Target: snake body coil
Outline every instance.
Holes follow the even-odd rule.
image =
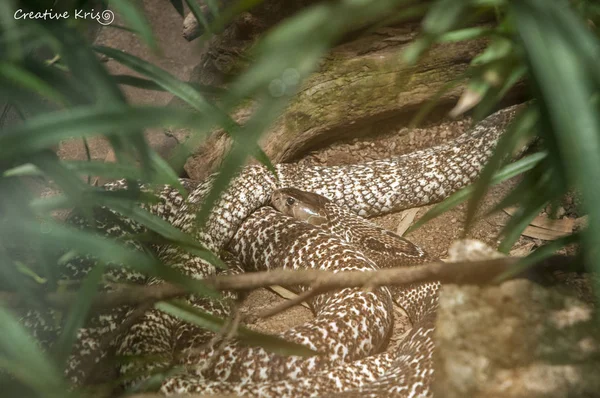
[[[421,263],[427,257],[418,247],[357,218],[419,206],[442,200],[474,180],[491,154],[498,137],[517,110],[513,107],[495,113],[455,140],[439,146],[390,159],[349,166],[322,167],[285,164],[276,165],[276,177],[260,165],[243,168],[213,208],[205,228],[197,229],[196,214],[212,185],[212,179],[197,184],[186,182],[190,195],[184,200],[175,189],[167,187],[159,194],[161,202],[147,208],[216,252],[228,247],[247,269],[296,268],[309,267],[333,270],[371,270],[381,267]],[[158,355],[161,359],[145,365],[143,370],[150,371],[174,364],[188,364],[187,373],[164,380],[162,391],[166,393],[229,392],[259,396],[309,396],[333,394],[344,391],[344,395],[427,396],[431,374],[432,334],[437,302],[436,285],[396,289],[380,288],[367,292],[354,288],[319,296],[310,302],[316,314],[315,320],[282,333],[283,338],[303,344],[324,354],[307,358],[278,356],[257,348],[244,347],[233,341],[225,347],[213,364],[209,361],[215,349],[204,346],[210,337],[207,332],[157,310],[150,310],[123,336],[116,339],[117,353],[123,355]],[[87,364],[97,362],[105,353],[100,351],[102,337],[118,329],[119,321],[132,310],[119,308],[98,316],[81,331],[67,373],[75,383],[83,383]],[[316,210],[326,208],[327,220],[315,218],[312,226],[265,207],[277,189],[288,187],[321,195],[331,200],[320,204]],[[165,245],[151,248],[165,264],[195,279],[202,279],[217,272],[212,265],[176,247]],[[416,325],[396,353],[380,353],[392,329],[392,300],[399,301]],[[143,232],[143,227],[105,210],[98,224],[100,231],[112,236]],[[191,295],[189,303],[215,315],[226,316],[229,309],[226,304]],[[65,275],[69,278],[82,278],[93,266],[93,259],[80,258],[68,263]],[[114,279],[153,284],[161,282],[115,268],[107,274]],[[46,319],[33,316],[25,321],[42,333],[53,331]],[[120,368],[124,374],[141,370],[130,364]],[[274,201],[280,196],[302,194],[277,190]],[[377,258],[387,250],[395,253]]]

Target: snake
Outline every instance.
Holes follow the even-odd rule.
[[[364,218],[438,202],[474,181],[491,155],[498,139],[520,107],[514,106],[495,112],[455,139],[437,146],[388,159],[341,166],[276,164],[273,171],[261,165],[244,166],[214,205],[203,227],[196,222],[197,215],[214,184],[215,175],[204,181],[182,181],[189,194],[184,196],[174,187],[164,186],[157,194],[159,202],[143,207],[191,236],[213,252],[219,253],[226,249],[231,253],[229,273],[280,268],[372,271],[381,267],[410,266],[432,260],[423,250],[406,240],[369,222]],[[159,390],[166,394],[207,393],[233,393],[241,395],[283,397],[352,395],[417,397],[431,395],[433,339],[438,284],[368,289],[345,289],[316,296],[310,302],[316,318],[280,334],[283,339],[303,345],[320,354],[307,357],[285,356],[232,341],[217,348],[207,343],[213,335],[199,327],[156,309],[147,310],[126,332],[114,339],[110,347],[120,356],[149,356],[157,359],[137,366],[134,361],[121,366],[119,370],[125,376],[159,371],[175,365],[185,365],[185,373],[166,376]],[[81,330],[66,369],[66,374],[74,384],[86,383],[85,369],[107,355],[101,343],[134,309],[119,307],[96,316]],[[180,247],[168,244],[147,245],[130,239],[127,243],[138,250],[149,250],[166,265],[192,279],[200,280],[216,274],[218,270],[202,258]],[[103,208],[97,212],[93,229],[103,234],[118,238],[147,232],[144,227],[112,210]],[[394,301],[406,310],[414,326],[399,348],[393,352],[384,351],[392,331]],[[104,279],[152,285],[162,281],[110,263]],[[197,295],[186,297],[187,304],[218,316],[227,316],[231,311],[230,300],[213,300]],[[23,318],[41,341],[49,341],[56,328],[47,318],[34,311]],[[67,279],[83,279],[94,267],[95,259],[82,256],[67,261],[63,276]],[[70,221],[82,229],[91,228],[85,218],[74,215]],[[127,183],[121,181],[108,185],[106,189],[123,189]]]

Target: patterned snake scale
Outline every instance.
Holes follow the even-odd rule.
[[[437,202],[467,185],[475,179],[492,153],[498,138],[519,107],[515,106],[494,113],[467,132],[448,143],[394,158],[347,166],[303,166],[291,164],[276,164],[276,176],[261,166],[248,166],[243,169],[213,208],[205,228],[198,230],[195,222],[196,214],[214,179],[201,182],[183,181],[190,194],[184,199],[176,189],[165,187],[159,194],[160,202],[146,208],[195,238],[217,254],[227,248],[236,258],[228,273],[279,268],[316,268],[334,271],[351,270],[369,271],[382,267],[417,264],[427,260],[425,253],[413,244],[375,226],[362,218]],[[211,333],[157,310],[149,310],[127,331],[110,340],[117,355],[150,356],[156,360],[139,364],[132,362],[121,366],[120,371],[129,376],[160,370],[171,365],[185,365],[185,373],[165,379],[160,390],[165,393],[234,393],[242,395],[273,397],[325,396],[339,393],[343,396],[429,396],[437,284],[396,288],[346,289],[318,296],[309,302],[316,316],[313,320],[282,333],[281,337],[304,345],[323,354],[311,357],[283,356],[231,341],[218,351],[209,343]],[[100,349],[132,310],[120,307],[93,317],[80,332],[65,373],[78,385],[89,382],[89,370],[108,354]],[[172,245],[144,246],[131,240],[127,243],[141,250],[150,250],[168,266],[197,280],[217,273],[216,269],[198,257]],[[144,228],[132,221],[105,209],[97,209],[95,228],[112,238],[143,233]],[[408,312],[414,326],[397,351],[382,353],[392,332],[394,300]],[[43,343],[50,344],[60,328],[52,314],[31,311],[22,318]],[[105,273],[105,280],[158,285],[159,280],[141,275],[116,264]],[[65,264],[64,279],[82,279],[95,264],[94,258],[78,257]],[[220,316],[230,314],[229,302],[191,296],[186,301],[202,310]],[[303,209],[310,208],[328,221],[316,223],[285,209],[285,198],[293,197]],[[73,215],[70,221],[82,228],[90,228],[82,218]],[[273,197],[275,205],[287,215],[266,206]],[[106,188],[122,189],[124,182],[117,182]],[[289,187],[296,190],[276,190]]]

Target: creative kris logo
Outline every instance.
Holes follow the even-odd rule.
[[[43,11],[26,11],[22,9],[18,9],[14,14],[14,18],[18,20],[23,20],[27,19],[36,20],[57,20],[73,18],[76,19],[95,20],[102,25],[109,25],[113,22],[115,17],[113,11],[109,10],[97,11],[93,9],[89,10],[76,9],[71,12],[68,11],[56,12],[52,9],[48,9]]]

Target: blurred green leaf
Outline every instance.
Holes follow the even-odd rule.
[[[475,185],[471,185],[452,195],[431,209],[406,231],[407,234],[415,230],[431,220],[471,198],[475,190]],[[491,186],[507,180],[530,170],[540,163],[548,154],[541,152],[530,155],[524,158],[509,164],[495,174],[489,183]]]
[[[84,202],[90,205],[99,205],[102,203],[110,202],[111,198],[119,203],[130,203],[134,204],[147,203],[156,203],[157,199],[154,195],[143,192],[137,192],[129,190],[108,191],[101,188],[90,187],[88,190],[84,191],[79,195],[78,200],[62,194],[58,194],[34,199],[29,203],[29,207],[33,212],[41,217],[47,216],[52,211],[60,209],[70,209],[78,206],[79,202]],[[107,197],[110,199],[103,199]]]
[[[77,333],[80,328],[83,327],[88,313],[91,308],[94,297],[98,291],[105,269],[103,263],[98,263],[85,277],[75,300],[70,309],[63,328],[58,338],[52,347],[52,350],[57,361],[60,365],[65,366],[77,338]]]
[[[514,265],[508,270],[496,277],[493,283],[500,283],[521,274],[535,264],[552,255],[562,248],[568,245],[581,242],[581,233],[575,233],[552,241],[540,247],[526,257],[522,258],[518,263]]]
[[[21,165],[8,170],[4,171],[2,175],[4,177],[29,176],[36,176],[43,175],[43,172],[39,169],[35,165],[30,163],[25,164]]]
[[[25,264],[17,262],[18,263],[15,263],[17,271],[29,277],[37,283],[39,284],[43,284],[47,283],[47,279],[42,277],[30,268],[25,265]]]
[[[271,98],[264,101],[262,105],[246,123],[237,141],[226,156],[221,165],[220,172],[216,177],[210,191],[206,196],[197,217],[196,221],[199,226],[203,226],[207,219],[214,204],[246,161],[247,154],[245,149],[250,143],[257,142],[261,135],[275,120],[282,110],[286,103],[275,98]]]
[[[89,192],[84,196],[79,196],[84,192],[78,191],[67,196],[58,196],[45,201],[45,206],[49,207],[40,206],[43,202],[38,202],[32,205],[35,208],[48,210],[54,206],[67,207],[73,202],[86,204],[85,208],[91,211],[91,206],[105,206],[138,223],[148,228],[161,236],[171,242],[190,249],[194,249],[194,254],[207,260],[217,267],[227,269],[226,265],[213,254],[209,253],[203,245],[192,237],[176,228],[172,224],[140,207],[137,203],[143,199],[139,197],[130,198],[133,200],[125,201],[126,197],[122,195],[113,195],[120,192],[114,192],[110,195],[103,191]]]
[[[503,230],[504,237],[497,250],[502,253],[508,253],[525,229],[539,214],[544,208],[548,199],[539,195],[538,197],[531,197],[528,201],[522,200],[521,202],[521,206],[511,218]]]
[[[35,308],[37,304],[35,296],[33,293],[38,286],[34,279],[30,277],[27,273],[23,271],[24,266],[22,266],[18,261],[14,261],[9,254],[7,249],[4,244],[0,244],[0,283],[2,284],[2,288],[11,291],[17,291],[21,292],[27,305],[31,308]],[[11,231],[12,232],[11,236],[15,238],[19,238],[19,232]],[[6,224],[6,219],[2,221]],[[8,235],[2,234],[3,237]],[[30,282],[34,281],[35,285]],[[2,229],[0,226],[0,232]]]
[[[489,114],[494,107],[498,104],[517,83],[523,80],[527,73],[527,68],[524,66],[511,66],[508,71],[508,76],[501,76],[502,82],[498,87],[493,87],[493,89],[487,92],[478,105],[473,114],[474,120],[481,120],[485,115]]]
[[[448,32],[443,34],[438,38],[437,42],[455,42],[475,39],[491,35],[494,31],[494,29],[489,27],[470,27],[472,28],[467,28]]]
[[[422,36],[413,41],[404,51],[402,57],[403,61],[410,65],[415,64],[419,59],[431,46],[434,42],[433,38],[429,36]]]
[[[72,77],[83,87],[88,87],[89,104],[95,104],[105,110],[126,107],[126,98],[101,64],[88,44],[73,30],[50,25],[47,30],[55,40],[60,43],[59,50],[61,58],[68,67]],[[112,134],[106,136],[112,146],[116,159],[121,163],[133,162],[136,154],[144,168],[151,168],[149,157],[150,149],[144,138],[142,130],[132,130],[120,135]],[[135,185],[132,180],[128,189],[135,189]]]
[[[120,75],[111,75],[117,84],[121,84],[143,89],[158,91],[168,91],[168,90],[154,81],[149,79],[146,79],[130,75]],[[212,95],[223,94],[225,93],[225,89],[219,87],[202,85],[194,82],[189,82],[188,84],[193,88],[202,94],[208,94]]]
[[[161,87],[175,95],[183,100],[195,109],[202,113],[210,111],[224,113],[206,100],[202,94],[189,84],[181,81],[166,71],[144,60],[117,49],[101,46],[97,46],[93,48],[98,52],[112,58],[135,71],[148,77]]]
[[[114,200],[101,203],[118,212],[124,216],[145,226],[172,242],[201,251],[207,250],[202,244],[189,235],[188,235],[176,228],[171,224],[163,219],[150,213],[134,204],[128,205],[123,204],[121,200]],[[220,268],[226,268],[220,260],[217,264]]]
[[[134,179],[141,180],[143,176],[140,168],[130,165],[125,165],[118,163],[98,161],[75,161],[61,161],[61,164],[67,169],[83,175],[92,176],[99,176],[116,179]],[[187,193],[181,185],[177,176],[167,164],[155,154],[158,159],[155,160],[155,164],[161,166],[161,170],[157,170],[156,176],[152,182],[156,184],[162,184],[169,185],[175,188],[179,188],[180,192],[184,197]],[[27,163],[4,171],[3,177],[29,176],[39,176],[44,175],[43,171],[35,165],[31,163]]]
[[[486,64],[495,61],[501,60],[507,57],[514,49],[514,45],[509,39],[502,37],[495,37],[487,48],[480,54],[473,58],[470,65],[477,65]]]
[[[98,161],[91,160],[93,161],[63,161],[63,163],[68,169],[84,175],[101,176],[109,178],[118,178],[141,179],[142,175],[140,169],[131,165],[125,165],[117,163]]]
[[[204,96],[189,83],[183,82],[167,72],[139,58],[118,50],[106,47],[95,47],[96,51],[106,55],[125,65],[135,71],[148,77],[157,84],[186,102],[188,104],[199,112],[212,115],[216,120],[231,136],[234,140],[238,139],[239,125],[226,113],[204,98]],[[246,140],[245,150],[247,150],[266,166],[272,169],[274,169],[269,159],[255,142]],[[183,160],[187,159],[187,155],[173,166],[178,167],[182,166]]]
[[[563,160],[563,166],[569,178],[582,193],[584,209],[589,213],[589,223],[582,239],[586,248],[586,261],[596,269],[600,271],[600,263],[590,249],[600,246],[600,210],[596,205],[600,200],[600,187],[597,183],[600,179],[600,123],[598,110],[591,100],[594,94],[598,92],[599,85],[592,77],[578,46],[574,46],[573,39],[567,38],[562,29],[556,29],[558,24],[575,17],[567,2],[559,1],[548,2],[537,0],[529,0],[511,3],[511,10],[514,15],[518,32],[524,47],[534,86],[540,97],[540,107],[543,112],[543,116],[549,120],[554,131],[554,136],[560,148],[560,156]],[[575,38],[586,42],[597,41],[587,30],[577,30]]]
[[[247,11],[256,6],[264,2],[264,0],[249,0],[227,1],[227,2],[223,0],[222,3],[234,3],[230,4],[223,9],[219,10],[218,17],[213,21],[211,26],[212,32],[219,32],[223,30],[232,20],[243,12]]]
[[[158,50],[158,46],[153,33],[151,26],[144,13],[139,9],[135,3],[127,0],[110,0],[110,5],[116,9],[119,14],[128,24],[130,28],[131,28],[139,34],[147,45],[154,50]]]
[[[125,103],[125,96],[123,95],[88,45],[76,31],[60,27],[49,25],[47,31],[60,45],[60,57],[69,69],[72,76],[78,83],[81,87],[88,87],[87,96],[89,103],[96,103],[105,106],[111,106]]]
[[[422,24],[423,31],[427,34],[437,36],[445,33],[462,22],[462,16],[469,2],[462,0],[437,0],[433,5],[423,21]]]
[[[471,4],[477,6],[478,6],[499,7],[507,4],[507,0],[470,0]]]
[[[72,77],[68,72],[56,67],[55,63],[50,65],[33,57],[26,58],[21,67],[27,70],[31,73],[35,75],[61,94],[62,97],[67,99],[70,105],[77,105],[90,103],[89,93],[87,87],[82,87],[77,80]]]
[[[0,139],[0,157],[11,158],[27,155],[46,148],[63,140],[76,137],[88,137],[101,134],[114,135],[116,130],[121,131],[120,135],[137,134],[136,129],[158,126],[167,127],[173,126],[193,128],[205,132],[216,123],[214,118],[209,115],[201,115],[197,113],[180,109],[167,109],[160,107],[131,107],[125,106],[106,110],[93,107],[77,107],[67,112],[60,112],[45,114],[28,120],[29,123],[5,130]]]
[[[438,102],[441,97],[446,93],[459,85],[463,84],[468,77],[466,73],[459,76],[453,80],[446,83],[434,94],[428,99],[426,104],[420,107],[420,108],[412,119],[409,125],[409,128],[413,128],[417,127],[434,108],[439,105]]]
[[[0,86],[0,96],[7,98],[10,98],[10,103],[19,113],[22,119],[24,119],[31,115],[35,115],[52,111],[54,110],[51,104],[39,97],[33,95],[27,90],[21,87],[12,84],[12,82],[4,81]]]
[[[14,13],[16,9],[15,2],[12,0],[6,0],[1,2],[0,3],[0,25],[2,32],[2,36],[4,47],[8,54],[7,58],[13,61],[18,61],[25,56],[19,37],[20,30],[17,21],[14,17]]]
[[[169,0],[171,4],[177,12],[181,17],[184,17],[184,10],[183,1],[181,0]]]
[[[91,204],[81,201],[81,195],[89,186],[79,179],[77,175],[71,172],[62,165],[55,154],[49,151],[37,154],[33,159],[34,164],[36,164],[38,168],[43,169],[45,174],[52,179],[57,186],[64,191],[66,195],[72,198],[72,200],[81,202],[80,210],[84,216],[88,219],[88,222],[93,223],[93,214]]]
[[[87,255],[111,266],[121,266],[151,276],[157,277],[184,287],[195,293],[205,296],[218,298],[219,294],[199,280],[195,280],[161,264],[158,260],[145,253],[132,249],[101,235],[69,227],[50,221],[46,222],[43,228],[37,223],[27,221],[20,226],[23,231],[33,236],[44,234],[47,238],[41,242],[49,248],[66,247],[75,249],[80,255]]]
[[[531,107],[519,113],[507,128],[505,133],[501,136],[496,146],[494,153],[482,170],[478,179],[474,185],[474,189],[470,199],[465,222],[465,234],[467,233],[474,220],[480,202],[486,193],[491,179],[497,169],[501,166],[503,162],[510,160],[510,155],[518,143],[522,142],[523,138],[530,134],[538,118],[537,114]]]
[[[470,79],[470,80],[454,108],[450,112],[450,116],[455,118],[458,117],[471,109],[481,102],[481,101],[491,89],[491,84],[481,76],[477,76]]]
[[[268,88],[274,79],[281,78],[283,72],[288,68],[298,76],[297,82],[314,70],[321,56],[326,50],[336,31],[336,27],[344,21],[333,21],[329,19],[333,9],[333,5],[321,3],[307,9],[275,28],[258,43],[254,51],[257,56],[255,61],[245,73],[232,83],[230,91],[232,98],[245,98],[256,94],[259,89],[263,92],[269,92]],[[299,47],[303,51],[298,51]]]
[[[185,0],[191,12],[199,23],[203,26],[204,32],[210,33],[212,34],[212,30],[209,22],[205,14],[196,0]]]
[[[561,32],[561,36],[565,38],[573,48],[581,59],[586,67],[588,73],[592,76],[596,83],[596,85],[600,85],[600,71],[598,67],[600,63],[600,42],[597,35],[595,35],[588,29],[583,21],[569,9],[567,5],[560,2],[551,6],[552,12],[552,17],[555,24],[555,28]],[[600,9],[600,5],[596,4],[597,9]]]
[[[0,79],[7,79],[21,86],[34,93],[36,93],[49,99],[59,104],[66,104],[66,99],[52,87],[35,75],[22,68],[16,67],[16,66],[6,62],[0,62]]]
[[[519,182],[515,188],[513,189],[485,214],[490,215],[503,209],[517,205],[522,202],[524,203],[530,201],[543,192],[546,194],[545,189],[553,177],[553,173],[548,170],[548,156],[542,160],[542,161],[535,165],[529,173],[525,175],[523,179]]]
[[[213,17],[217,17],[219,14],[219,8],[216,1],[214,0],[205,0],[205,3],[213,16]]]
[[[35,341],[19,323],[17,319],[6,310],[0,307],[0,357],[0,369],[4,370],[36,391],[42,396],[53,397],[66,397],[71,396],[62,375]]]
[[[156,176],[153,180],[154,183],[159,184],[165,184],[170,186],[178,190],[182,197],[187,197],[187,192],[181,183],[177,174],[173,168],[161,157],[154,151],[151,151],[150,156],[153,166],[153,170]]]

